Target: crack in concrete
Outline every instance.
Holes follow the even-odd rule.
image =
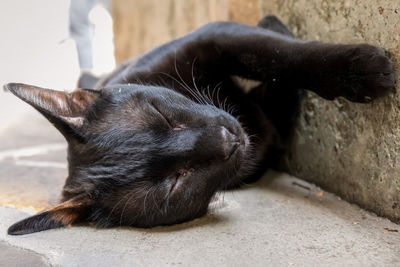
[[[52,144],[43,144],[38,146],[28,147],[12,150],[7,150],[0,152],[0,161],[1,161],[7,158],[12,158],[15,160],[17,160],[22,157],[27,157],[46,154],[50,152],[53,152],[63,150],[67,148],[67,145],[63,143],[56,143]]]
[[[42,161],[24,160],[17,160],[16,159],[15,164],[20,166],[37,167],[41,167],[48,168],[46,167],[57,168],[66,169],[67,167],[67,163],[63,163],[50,161]]]

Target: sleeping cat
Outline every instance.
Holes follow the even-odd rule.
[[[62,202],[57,206],[16,223],[9,228],[8,233],[14,235],[26,234],[82,222],[91,223],[98,227],[128,226],[145,227],[174,224],[190,220],[204,215],[212,198],[217,191],[236,187],[255,180],[268,168],[274,167],[284,149],[304,89],[308,89],[329,100],[340,96],[354,102],[368,102],[394,89],[394,77],[391,62],[376,47],[365,44],[342,45],[297,40],[289,30],[274,16],[267,16],[255,27],[229,22],[210,23],[183,37],[156,48],[138,59],[124,63],[113,72],[92,85],[81,79],[80,84],[89,89],[78,89],[69,93],[15,83],[6,85],[7,89],[42,113],[65,137],[68,143],[69,174],[62,192]],[[253,89],[245,90],[237,77],[260,81]]]

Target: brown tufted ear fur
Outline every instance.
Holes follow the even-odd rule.
[[[4,87],[18,97],[32,106],[44,115],[49,121],[53,123],[58,130],[66,137],[68,137],[72,134],[77,134],[84,121],[87,108],[93,104],[100,94],[98,91],[86,89],[78,89],[69,93],[47,89],[25,84],[17,83],[10,83],[4,86]]]
[[[37,214],[22,220],[16,223],[9,227],[8,234],[13,235],[21,235],[28,234],[41,231],[63,227],[67,226],[71,224],[83,221],[86,219],[90,202],[87,196],[78,196],[55,207],[49,210],[41,212]]]

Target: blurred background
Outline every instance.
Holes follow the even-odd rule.
[[[59,90],[71,90],[75,88],[77,80],[80,74],[80,69],[76,45],[70,31],[70,0],[5,0],[0,2],[0,31],[2,38],[0,48],[0,84],[15,82],[26,83]],[[88,18],[92,25],[92,31],[86,37],[92,39],[93,66],[92,70],[96,75],[111,71],[115,67],[114,52],[112,37],[112,22],[110,14],[102,2],[98,2],[90,11]],[[0,92],[0,129],[6,126],[8,122],[14,121],[30,108],[10,94]]]

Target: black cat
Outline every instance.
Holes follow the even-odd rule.
[[[18,222],[9,228],[8,233],[14,235],[26,234],[80,222],[89,222],[99,227],[124,226],[149,227],[179,223],[204,215],[211,199],[216,191],[234,187],[257,178],[266,168],[274,166],[290,132],[293,117],[297,110],[303,89],[308,89],[329,100],[341,96],[355,102],[368,102],[394,89],[394,77],[391,63],[376,47],[364,44],[342,45],[296,40],[288,29],[274,16],[267,16],[255,27],[229,22],[211,23],[183,37],[157,48],[134,61],[128,61],[92,87],[97,90],[81,89],[68,93],[21,84],[7,84],[6,88],[34,107],[59,129],[68,142],[69,174],[62,193],[62,204]],[[246,92],[237,80],[237,76],[260,81],[257,87]]]

